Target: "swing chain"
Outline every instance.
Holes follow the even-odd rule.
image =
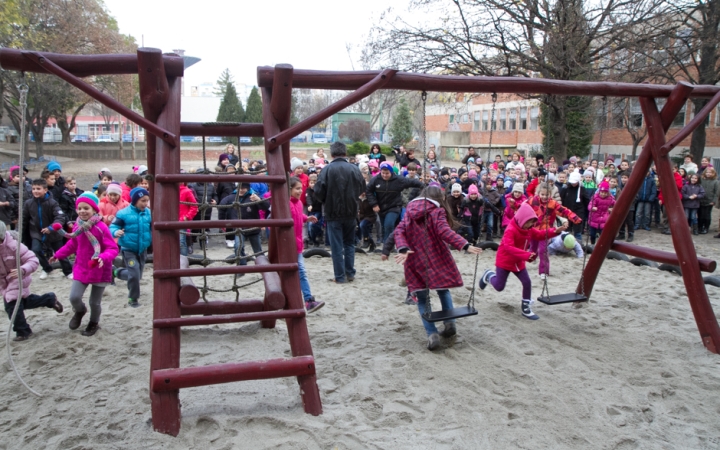
[[[426,108],[427,92],[423,90],[421,94],[422,106],[422,135],[423,157],[423,161],[422,176],[425,177],[427,168],[427,148],[426,141],[427,137],[426,126]],[[429,255],[424,254],[425,272],[425,290],[426,294],[425,305],[425,311],[423,316],[426,320],[430,318],[431,310],[431,304],[429,284]],[[427,201],[425,201],[424,212],[424,228],[425,240],[428,241],[429,237],[427,228],[428,224],[427,205]]]

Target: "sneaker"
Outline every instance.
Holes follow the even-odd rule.
[[[626,236],[625,233],[619,233],[616,239],[619,240],[625,240]]]
[[[417,297],[412,293],[408,292],[408,293],[404,302],[405,304],[410,305],[416,305],[418,301]]]
[[[62,313],[63,311],[63,306],[56,297],[55,300],[55,304],[54,302],[53,309],[57,311],[55,312]]]
[[[633,242],[634,236],[633,234],[629,234],[626,240],[626,242]]]
[[[539,318],[532,310],[531,308],[532,300],[524,300],[522,301],[522,305],[521,307],[523,316],[531,320],[538,320]]]
[[[649,226],[645,226],[644,228],[643,226],[643,230],[647,231],[651,231],[651,228]]]
[[[140,305],[137,299],[128,298],[128,306],[135,308],[136,308],[142,305]]]
[[[100,328],[97,322],[89,322],[85,330],[81,334],[84,336],[93,336]]]
[[[75,330],[80,327],[82,319],[86,312],[75,312],[74,316],[71,319],[69,323],[69,327],[71,330]]]
[[[455,335],[456,335],[456,326],[455,322],[445,322],[443,331],[439,333],[441,337],[447,338],[451,337]]]
[[[539,275],[539,276],[541,280],[545,280],[547,278],[547,274],[542,273],[540,274]]]
[[[313,299],[305,302],[306,312],[309,314],[314,312],[318,310],[324,306],[326,302],[320,301],[316,301]]]
[[[31,333],[27,335],[18,335],[14,338],[13,339],[14,342],[19,342],[28,340],[33,334]]]
[[[438,349],[440,345],[440,339],[438,333],[433,333],[428,336],[428,339],[427,348],[432,351]]]
[[[479,286],[481,290],[485,289],[489,283],[491,278],[495,277],[495,271],[490,270],[492,269],[487,269],[483,274],[479,282]]]
[[[66,276],[65,277],[69,280],[73,280],[73,274],[71,274],[73,273],[69,274]]]
[[[44,280],[48,278],[48,273],[44,271],[42,271],[39,278],[41,279],[39,280]]]
[[[229,248],[234,248],[234,241],[230,240],[226,240],[226,247]]]

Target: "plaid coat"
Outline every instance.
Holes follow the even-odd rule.
[[[451,229],[447,221],[445,209],[437,202],[423,198],[417,198],[408,204],[404,218],[394,232],[395,242],[398,249],[405,248],[414,251],[408,257],[405,263],[404,269],[408,290],[412,292],[428,288],[433,290],[446,289],[463,286],[463,280],[449,249],[448,244],[458,250],[463,248],[469,243]]]

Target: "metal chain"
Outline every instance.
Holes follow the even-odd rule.
[[[423,156],[423,177],[426,176],[427,164],[427,143],[426,108],[427,92],[423,91],[421,95],[422,103],[422,134]],[[431,304],[429,284],[429,256],[426,252],[422,252],[424,256],[425,274],[425,289],[426,293],[424,318],[429,320],[432,308]],[[424,203],[424,224],[423,229],[426,243],[429,239],[428,228],[427,200]]]

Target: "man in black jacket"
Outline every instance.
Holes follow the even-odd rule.
[[[346,157],[347,153],[346,147],[343,143],[337,142],[332,144],[330,151],[333,161],[322,169],[315,185],[315,197],[324,204],[324,211],[327,229],[327,234],[331,248],[334,271],[334,283],[342,283],[353,281],[356,273],[354,266],[355,246],[355,232],[358,209],[359,196],[365,188],[365,182],[358,167],[348,162]]]
[[[385,242],[390,234],[394,231],[396,225],[399,221],[402,205],[402,190],[409,188],[414,188],[423,189],[425,186],[420,180],[411,178],[398,177],[394,172],[391,165],[386,162],[380,165],[381,170],[380,174],[371,179],[367,186],[367,200],[373,208],[376,213],[379,213],[381,223],[383,227],[383,242]]]

